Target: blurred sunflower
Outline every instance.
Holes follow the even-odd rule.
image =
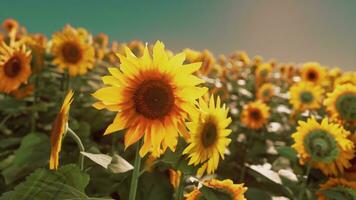
[[[271,73],[273,69],[272,70],[272,65],[269,63],[264,63],[259,65],[258,65],[255,72],[255,76],[256,78],[257,84],[261,84],[262,82],[267,80],[270,76]]]
[[[268,122],[270,108],[265,104],[259,101],[255,101],[245,105],[241,114],[241,122],[246,126],[249,128],[254,129],[258,129],[260,128]]]
[[[145,45],[142,41],[138,40],[132,40],[134,41],[130,41],[127,45],[127,46],[133,53],[135,55],[139,57],[141,57],[143,54],[143,50],[144,52]]]
[[[218,165],[220,155],[223,160],[225,150],[231,141],[228,137],[232,131],[227,128],[231,122],[231,118],[227,116],[228,114],[228,110],[224,104],[221,108],[220,98],[218,97],[215,105],[214,97],[212,95],[208,105],[200,98],[199,103],[200,114],[191,116],[192,121],[187,123],[187,126],[190,132],[190,136],[187,141],[189,145],[186,148],[183,152],[183,154],[187,154],[190,159],[188,164],[190,165],[194,164],[194,166],[199,164],[203,164],[198,171],[198,175],[203,175],[205,171],[209,174],[213,174]]]
[[[335,79],[334,86],[335,87],[339,86],[337,85],[349,84],[347,83],[354,85],[356,85],[356,73],[354,72],[350,72],[346,73],[342,75]]]
[[[200,75],[206,76],[207,75],[214,69],[216,61],[215,62],[215,58],[212,53],[208,50],[206,50],[206,49],[201,52],[196,51],[189,49],[185,49],[184,52],[185,52],[187,56],[187,60],[185,60],[189,63],[198,62],[202,62],[202,66],[199,71],[198,71]]]
[[[3,29],[9,33],[13,31],[14,30],[18,30],[19,28],[19,23],[15,20],[10,18],[5,20],[4,20],[2,25]]]
[[[101,109],[105,108],[112,111],[118,112],[112,124],[109,125],[104,134],[105,135],[121,130],[126,129],[125,140],[125,147],[127,148],[144,136],[144,143],[139,153],[142,157],[149,151],[158,153],[163,149],[164,152],[168,146],[174,152],[177,142],[178,132],[188,138],[185,127],[184,122],[188,115],[196,110],[194,106],[195,100],[201,97],[208,89],[196,86],[204,82],[204,81],[191,74],[200,68],[201,63],[196,63],[185,65],[183,64],[185,57],[184,52],[169,58],[165,50],[163,42],[157,41],[153,49],[153,60],[150,56],[146,46],[142,57],[138,58],[132,53],[130,49],[126,48],[126,58],[118,53],[121,63],[120,68],[109,68],[110,76],[103,76],[103,82],[111,86],[99,89],[92,95],[100,101],[93,105],[96,109]]]
[[[261,64],[263,60],[263,57],[259,55],[255,55],[257,56],[254,56],[253,61],[254,65],[257,66]]]
[[[262,85],[262,86],[258,88],[257,95],[256,95],[259,100],[266,102],[270,100],[274,95],[274,85],[270,83],[266,83]]]
[[[245,51],[237,51],[233,53],[230,57],[233,61],[238,61],[242,62],[246,67],[250,62],[250,59],[248,55]]]
[[[98,33],[93,39],[93,44],[95,48],[95,55],[97,59],[102,60],[104,57],[108,47],[109,43],[109,39],[108,35],[107,35],[103,33]]]
[[[51,133],[51,151],[49,167],[51,169],[57,170],[59,163],[59,153],[61,150],[62,140],[67,130],[68,115],[69,115],[70,106],[73,100],[73,91],[69,91],[66,96],[64,100],[60,110],[56,117],[54,122],[53,123]]]
[[[348,84],[343,84],[345,85],[340,85],[336,86],[333,92],[327,94],[327,97],[324,103],[327,108],[326,108],[332,119],[340,121],[349,122],[355,122],[356,120],[356,85]]]
[[[34,73],[38,72],[42,70],[45,64],[45,59],[47,40],[46,36],[40,34],[36,34],[38,35],[33,35],[25,37],[25,42],[27,46],[31,49],[32,55],[32,60],[31,65]]]
[[[31,51],[27,50],[25,46],[11,41],[9,46],[3,42],[0,46],[0,92],[8,93],[15,90],[19,88],[22,83],[26,83],[31,73],[31,68],[30,64],[31,60]]]
[[[93,68],[95,59],[95,54],[93,46],[89,42],[89,35],[86,30],[80,29],[76,29],[68,25],[64,28],[62,32],[53,33],[51,51],[54,55],[53,64],[57,65],[61,69],[68,69],[70,76],[75,76],[85,74],[88,70]]]
[[[328,71],[328,76],[332,78],[336,78],[340,76],[342,73],[341,69],[339,67],[335,67],[329,70]]]
[[[303,81],[307,81],[316,84],[321,84],[325,79],[326,73],[324,68],[320,66],[320,64],[316,62],[308,62],[303,65],[301,69],[301,77]]]
[[[352,165],[350,168],[346,169],[344,177],[345,177],[345,179],[352,181],[356,181],[356,156],[354,156],[354,158],[350,161]],[[355,147],[356,145],[356,132],[353,133],[353,134],[349,136],[349,138],[354,144]]]
[[[324,118],[320,124],[313,118],[309,118],[307,122],[301,121],[298,122],[297,132],[293,133],[292,137],[296,143],[291,146],[298,152],[300,163],[304,165],[308,162],[312,162],[312,166],[321,170],[325,175],[337,175],[343,173],[345,168],[351,167],[350,161],[354,155],[354,143],[347,138],[350,133],[337,124],[328,122],[328,118]]]
[[[242,185],[244,184],[234,184],[232,180],[228,179],[222,180],[222,181],[215,179],[209,179],[211,180],[204,181],[203,184],[205,186],[213,189],[223,193],[227,195],[233,200],[245,200],[244,194],[247,190],[248,189]],[[184,195],[186,196],[186,200],[196,200],[205,199],[203,196],[201,191],[197,188],[196,187],[193,191],[188,194]]]
[[[348,181],[344,179],[340,178],[331,178],[325,183],[320,185],[320,189],[317,193],[318,200],[332,200],[327,196],[330,195],[337,196],[338,200],[342,200],[340,198],[344,199],[345,200],[355,200],[356,198],[356,182],[354,181]]]
[[[301,82],[296,84],[295,84],[291,87],[289,91],[290,95],[290,99],[289,100],[295,110],[303,111],[305,110],[312,109],[316,109],[320,108],[322,100],[323,90],[320,86],[307,82]]]

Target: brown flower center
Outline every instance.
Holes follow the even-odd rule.
[[[201,140],[204,147],[207,148],[215,144],[217,137],[217,128],[215,123],[211,122],[207,122],[204,126],[202,130],[201,136]]]
[[[5,63],[4,68],[4,72],[7,77],[11,77],[12,78],[17,76],[20,72],[22,67],[22,63],[20,58],[16,57],[13,57]]]
[[[308,70],[307,77],[308,80],[313,82],[317,80],[318,79],[318,75],[316,71],[312,70],[310,70],[309,72]]]
[[[261,112],[259,111],[261,110],[255,109],[254,109],[249,112],[249,116],[252,120],[257,121],[261,120],[262,116]]]
[[[168,83],[162,80],[158,79],[154,79],[152,80],[147,80],[142,82],[139,86],[134,95],[134,99],[136,111],[141,114],[145,117],[149,119],[158,119],[164,117],[171,112],[174,105],[174,96],[172,88]]]
[[[69,63],[74,64],[78,63],[82,57],[82,52],[80,48],[77,44],[70,42],[66,43],[65,43],[62,48],[62,54],[65,61]]]

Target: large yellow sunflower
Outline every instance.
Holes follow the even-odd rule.
[[[309,118],[307,122],[299,121],[299,125],[296,132],[291,135],[295,142],[292,146],[298,153],[300,163],[304,165],[309,162],[312,162],[312,166],[321,170],[325,175],[337,175],[343,173],[345,168],[351,167],[350,161],[354,155],[354,143],[347,138],[350,133],[337,124],[328,122],[328,118],[324,118],[320,124],[313,118]]]
[[[320,66],[320,64],[316,62],[308,62],[303,65],[301,69],[301,77],[303,81],[307,81],[316,84],[320,84],[324,81],[326,76],[326,72],[324,68]]]
[[[224,160],[224,154],[225,150],[231,141],[228,137],[232,131],[227,128],[231,122],[231,118],[227,116],[228,114],[228,110],[224,104],[221,108],[220,98],[218,96],[216,104],[212,95],[210,99],[208,106],[203,100],[199,99],[199,104],[200,114],[191,116],[192,121],[187,123],[187,126],[190,132],[190,136],[188,139],[189,144],[183,152],[183,154],[187,154],[190,159],[188,164],[190,165],[195,164],[193,165],[203,164],[198,171],[198,175],[203,175],[206,170],[208,174],[213,174],[218,165],[220,157]]]
[[[109,86],[98,90],[92,95],[100,101],[94,104],[94,108],[101,109],[105,108],[112,111],[118,112],[112,124],[109,125],[104,134],[106,135],[126,128],[125,141],[126,148],[144,136],[144,143],[140,151],[142,157],[149,151],[156,152],[164,150],[168,147],[174,151],[177,143],[178,132],[183,135],[186,131],[184,122],[188,114],[192,113],[195,109],[194,104],[197,99],[207,92],[207,88],[197,87],[204,81],[191,74],[200,68],[201,63],[183,64],[185,57],[183,52],[172,57],[168,57],[163,43],[158,41],[154,46],[152,59],[146,46],[142,57],[138,58],[132,53],[130,49],[126,48],[126,57],[119,55],[121,63],[120,68],[108,68],[111,75],[103,77],[103,82]]]
[[[73,76],[85,74],[88,70],[93,68],[95,59],[95,52],[93,47],[89,41],[89,34],[85,30],[81,29],[76,29],[68,25],[64,28],[62,32],[58,32],[53,35],[52,40],[52,44],[51,51],[54,55],[53,64],[57,65],[61,69],[68,69],[70,76]]]
[[[349,84],[340,85],[336,86],[333,92],[327,94],[327,98],[324,102],[325,105],[328,112],[332,119],[345,122],[352,122],[352,123],[356,122],[356,85],[353,85],[349,83]]]
[[[241,122],[246,126],[249,128],[254,129],[258,129],[260,128],[268,122],[270,108],[264,103],[260,101],[255,101],[245,105],[241,114]]]
[[[291,87],[289,91],[290,95],[290,99],[289,100],[295,110],[303,111],[309,109],[316,109],[320,108],[322,101],[323,89],[318,85],[313,84],[308,82],[301,82],[296,84],[295,84]]]
[[[269,101],[274,95],[274,85],[270,83],[266,83],[262,85],[261,86],[257,91],[257,99],[258,99],[265,102]]]
[[[31,73],[31,68],[30,64],[31,60],[31,51],[27,50],[25,46],[19,44],[21,43],[10,42],[10,45],[2,43],[0,47],[0,92],[8,93],[17,89],[22,83],[26,83]]]
[[[326,197],[329,195],[327,194],[334,195],[335,197],[335,193],[337,193],[339,198],[340,196],[344,197],[341,199],[348,200],[352,200],[356,199],[356,182],[354,181],[348,181],[344,179],[340,178],[331,178],[325,183],[320,185],[320,188],[318,192],[317,191],[318,200],[330,200],[330,198]]]
[[[60,110],[56,117],[54,122],[53,123],[51,133],[51,151],[49,167],[51,169],[57,170],[59,163],[59,153],[61,149],[62,141],[62,139],[65,133],[66,133],[68,118],[70,107],[71,104],[73,100],[73,91],[69,91],[64,100]]]
[[[231,200],[245,200],[244,194],[247,190],[247,188],[242,184],[234,184],[232,180],[228,179],[222,180],[222,181],[215,179],[209,179],[211,180],[204,181],[203,184],[206,187],[208,187],[223,193],[229,196]],[[201,197],[203,197],[203,196],[202,192],[197,188],[196,187],[193,191],[185,195],[186,199],[187,200],[193,200],[206,199]]]

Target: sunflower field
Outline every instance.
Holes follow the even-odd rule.
[[[144,200],[306,200],[356,200],[356,72],[345,72],[336,67],[332,68],[313,62],[297,64],[279,63],[273,59],[264,59],[260,56],[251,57],[243,51],[237,51],[227,55],[214,56],[209,50],[198,51],[188,48],[174,53],[160,41],[149,43],[136,40],[125,43],[110,40],[104,32],[93,36],[87,29],[67,25],[50,36],[28,33],[26,28],[13,19],[7,19],[2,22],[0,36],[0,200],[83,200],[87,199]]]

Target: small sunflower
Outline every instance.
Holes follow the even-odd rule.
[[[59,153],[61,150],[62,140],[67,130],[68,115],[69,115],[70,106],[73,100],[73,91],[69,91],[64,100],[60,110],[56,117],[54,122],[53,123],[51,133],[51,151],[49,168],[52,169],[57,170],[59,163]]]
[[[199,71],[198,71],[200,75],[205,76],[209,74],[214,68],[216,63],[215,59],[212,53],[208,50],[204,50],[201,52],[196,51],[189,49],[185,49],[184,52],[186,53],[187,57],[187,63],[200,62],[202,62],[202,66]]]
[[[228,179],[222,180],[222,181],[215,179],[209,179],[211,180],[204,181],[203,184],[204,186],[225,194],[232,200],[245,200],[244,194],[247,190],[247,188],[242,184],[234,184],[232,180]],[[197,188],[196,187],[193,191],[186,195],[186,200],[196,200],[205,199],[203,193]]]
[[[70,76],[75,76],[85,74],[88,70],[93,68],[95,59],[95,54],[93,46],[89,42],[89,34],[85,30],[81,29],[76,29],[68,25],[64,28],[62,32],[58,32],[53,35],[52,40],[52,44],[51,51],[54,55],[53,64],[57,65],[61,69],[68,69]]]
[[[350,72],[346,73],[342,75],[335,79],[334,86],[335,87],[337,87],[339,85],[349,84],[356,85],[356,73],[354,72]]]
[[[132,40],[134,41],[130,41],[127,45],[127,46],[133,53],[135,55],[139,57],[143,55],[143,50],[144,52],[145,45],[142,41],[138,40]]]
[[[324,68],[320,66],[320,64],[316,62],[308,62],[303,65],[301,69],[301,77],[303,81],[307,81],[316,84],[321,84],[324,80],[326,76],[326,73]]]
[[[231,122],[231,118],[227,116],[228,114],[228,110],[225,105],[221,106],[220,98],[218,96],[216,103],[216,105],[213,96],[211,96],[208,106],[203,100],[199,99],[199,104],[200,114],[198,115],[192,116],[192,121],[187,123],[187,126],[190,132],[190,136],[187,141],[189,144],[183,152],[183,154],[187,154],[190,159],[188,164],[190,165],[194,164],[195,166],[199,164],[203,164],[198,171],[198,175],[203,175],[206,170],[208,174],[212,174],[216,169],[218,165],[220,157],[224,160],[224,153],[227,147],[232,140],[226,137],[230,136],[231,130],[227,128]]]
[[[27,46],[31,49],[32,55],[32,60],[31,64],[34,73],[41,71],[45,65],[45,59],[47,40],[46,36],[41,34],[37,34],[37,35],[28,36],[25,38],[25,42]]]
[[[19,28],[19,23],[15,20],[10,18],[5,20],[4,20],[2,25],[3,29],[4,29],[9,33],[13,31],[14,30],[18,30]]]
[[[120,68],[108,68],[111,75],[103,77],[104,83],[110,86],[99,89],[92,95],[100,101],[94,104],[94,108],[101,109],[105,108],[114,112],[118,112],[112,124],[109,125],[104,134],[105,135],[121,130],[126,129],[125,140],[125,146],[126,148],[144,136],[144,143],[139,153],[142,157],[149,151],[156,152],[165,151],[168,146],[174,152],[177,143],[178,131],[181,135],[186,133],[184,122],[188,114],[195,111],[194,102],[208,91],[206,88],[196,86],[204,82],[204,81],[191,74],[199,69],[200,63],[184,65],[185,54],[181,53],[169,58],[164,48],[163,43],[158,41],[154,46],[152,59],[146,46],[142,57],[138,58],[132,53],[130,49],[126,48],[126,57],[118,54],[121,62]]]
[[[296,84],[295,84],[291,87],[289,91],[290,95],[290,99],[289,100],[295,110],[303,111],[305,110],[312,109],[316,109],[320,108],[322,101],[323,90],[319,85],[315,85],[311,83],[307,82],[301,82]]]
[[[272,71],[272,65],[269,63],[264,63],[259,65],[258,65],[256,70],[255,72],[255,76],[257,80],[264,80],[268,79]]]
[[[255,101],[245,105],[241,114],[241,122],[246,126],[249,128],[254,129],[258,129],[260,128],[268,122],[269,115],[269,111],[270,109],[266,104],[259,101]]]
[[[274,85],[270,83],[266,83],[264,84],[258,89],[257,94],[257,99],[258,99],[265,102],[269,101],[274,95]]]
[[[250,63],[250,59],[248,55],[245,51],[236,51],[238,52],[234,52],[230,57],[231,59],[235,61],[239,61],[243,63],[245,66],[249,64]]]
[[[338,198],[342,196],[342,199],[347,200],[355,200],[356,198],[356,182],[354,181],[348,181],[344,179],[340,178],[331,178],[325,183],[320,185],[320,189],[317,193],[318,200],[342,200]],[[328,194],[332,194],[335,196],[336,192],[338,195],[337,194],[338,199],[330,198],[328,198]]]
[[[8,93],[15,90],[19,88],[22,83],[26,83],[31,73],[31,68],[30,64],[31,60],[31,51],[26,49],[25,45],[20,45],[20,43],[10,42],[9,46],[4,43],[1,44],[0,49],[0,91],[3,92]]]
[[[320,124],[314,118],[310,118],[305,122],[300,120],[298,123],[297,132],[291,135],[295,142],[292,146],[298,153],[300,163],[304,165],[308,162],[312,162],[312,166],[321,170],[325,175],[337,175],[343,173],[345,168],[351,167],[350,161],[354,155],[354,144],[347,138],[350,133],[337,124],[328,122],[328,118],[324,118]]]
[[[327,97],[324,103],[327,108],[326,108],[332,119],[345,122],[355,122],[356,120],[356,85],[348,84],[343,84],[345,85],[340,85],[336,86],[333,92],[327,94]]]

